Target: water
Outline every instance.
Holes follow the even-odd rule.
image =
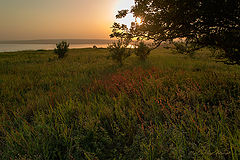
[[[55,44],[0,44],[0,52],[12,52],[16,51],[33,50],[38,50],[42,49],[47,50],[52,50],[57,47],[56,46]],[[69,48],[91,48],[95,45],[99,48],[105,48],[109,45],[107,44],[71,44]]]

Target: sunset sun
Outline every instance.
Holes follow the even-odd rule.
[[[138,17],[134,19],[136,20],[135,21],[137,25],[141,25],[143,22],[142,18]]]

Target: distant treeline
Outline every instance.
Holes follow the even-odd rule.
[[[41,40],[14,40],[4,41],[0,41],[0,44],[54,44],[58,43],[58,42],[63,40],[68,42],[72,44],[108,44],[113,42],[115,40],[99,39],[43,39]]]

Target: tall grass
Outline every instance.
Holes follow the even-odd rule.
[[[111,61],[106,60],[107,53],[106,49],[80,49],[70,51],[68,57],[62,60],[55,60],[53,51],[34,51],[10,53],[1,53],[0,58],[0,119],[0,154],[2,159],[240,159],[240,153],[240,71],[239,66],[228,66],[221,63],[216,63],[204,57],[192,59],[184,56],[170,55],[166,49],[155,50],[145,63],[139,62],[137,57],[131,56],[124,66],[120,68],[115,66]]]

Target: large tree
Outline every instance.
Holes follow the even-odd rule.
[[[130,11],[126,10],[119,11],[119,14],[115,17],[120,18],[125,17],[129,12],[133,13],[135,17],[140,17],[142,20],[142,24],[132,23],[131,28],[127,30],[126,27],[115,23],[113,26],[113,36],[117,37],[125,35],[146,39],[154,40],[157,48],[163,41],[170,41],[179,38],[184,38],[189,43],[193,43],[197,44],[199,48],[207,46],[215,47],[224,51],[224,55],[230,62],[240,64],[240,0],[135,0],[135,4]]]

